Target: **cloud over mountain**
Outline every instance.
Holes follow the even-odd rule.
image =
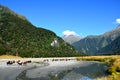
[[[116,18],[116,23],[120,24],[120,18],[118,18],[117,20]]]
[[[76,32],[68,30],[64,30],[66,31],[63,31],[63,35],[65,36],[74,35],[79,36]]]
[[[78,41],[83,38],[76,33],[76,32],[68,30],[64,30],[66,31],[63,31],[63,35],[64,35],[63,39],[64,41],[70,43],[68,44],[73,44],[73,43]]]

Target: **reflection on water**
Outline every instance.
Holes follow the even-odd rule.
[[[66,79],[71,80],[82,80],[80,79],[85,80],[94,80],[99,77],[102,77],[108,75],[104,72],[106,72],[105,69],[106,71],[106,66],[98,63],[92,63],[86,66],[81,66],[74,69],[63,77],[65,78],[63,79],[68,80]]]
[[[83,77],[80,79],[77,80],[93,80],[93,79],[86,77]],[[71,79],[66,79],[62,78],[61,80],[69,80]],[[95,80],[95,79],[94,78],[94,80]]]
[[[102,64],[94,62],[89,62],[85,61],[87,62],[77,62],[77,64],[70,65],[66,66],[65,65],[61,66],[51,66],[37,67],[30,69],[32,70],[27,70],[23,73],[20,74],[17,78],[17,80],[95,80],[96,78],[106,76],[105,72],[106,66]]]
[[[79,80],[93,80],[87,77],[84,77]]]
[[[84,77],[80,79],[78,80],[93,80],[93,79],[86,77]],[[71,79],[66,79],[62,78],[61,80],[69,80]],[[95,80],[95,79],[94,78],[94,80]]]

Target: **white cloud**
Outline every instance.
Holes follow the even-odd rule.
[[[118,18],[117,20],[116,18],[116,23],[120,24],[120,18]]]
[[[75,35],[79,36],[76,32],[68,30],[64,30],[66,31],[63,31],[63,35],[67,36],[71,35]]]

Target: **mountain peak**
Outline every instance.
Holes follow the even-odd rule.
[[[80,40],[81,39],[83,38],[81,37],[80,36],[71,34],[72,35],[65,35],[63,38],[64,41],[69,43],[70,44],[71,44]]]
[[[76,36],[79,36],[77,35],[72,34],[68,35],[64,35],[64,37]]]

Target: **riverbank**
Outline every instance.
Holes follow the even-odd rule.
[[[20,59],[22,57],[17,56],[7,55],[2,55],[1,54],[0,59],[14,59],[12,58],[16,59]]]

